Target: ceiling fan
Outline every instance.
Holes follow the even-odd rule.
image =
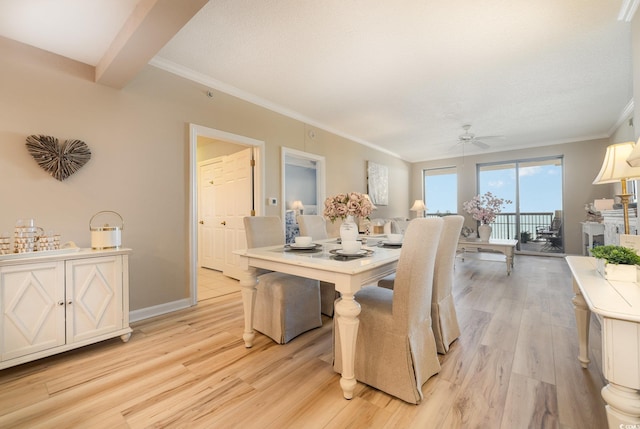
[[[477,137],[472,133],[468,132],[471,126],[470,124],[464,124],[462,127],[465,132],[458,137],[458,144],[462,144],[464,147],[464,144],[469,143],[473,144],[478,147],[482,149],[489,149],[490,145],[482,141],[482,139],[495,138],[499,136],[485,136]]]

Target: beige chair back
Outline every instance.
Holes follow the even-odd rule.
[[[464,220],[464,216],[454,215],[443,217],[443,228],[435,264],[431,314],[433,330],[437,347],[439,353],[444,354],[449,350],[450,343],[460,336],[460,331],[455,309],[452,292],[454,275],[454,266],[458,242]]]
[[[425,326],[430,327],[430,308],[431,302],[435,260],[443,222],[442,218],[418,218],[410,222],[407,228],[397,268],[393,297],[393,314],[397,329],[401,332],[408,333]],[[427,324],[425,318],[429,319]]]
[[[328,238],[325,219],[319,215],[298,215],[297,220],[299,227],[301,236],[311,236],[313,240],[320,240]]]
[[[464,220],[464,216],[454,215],[443,217],[443,228],[436,259],[434,283],[434,295],[443,297],[451,293],[453,284],[453,272],[458,242]]]
[[[247,243],[247,248],[253,248],[280,245],[284,245],[285,241],[282,223],[279,217],[275,216],[251,216],[249,217],[244,217],[243,220],[245,228]]]

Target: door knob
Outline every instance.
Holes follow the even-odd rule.
[[[202,221],[199,221],[199,224],[204,224],[204,221],[200,220]]]
[[[222,221],[221,224],[222,225],[226,225],[226,221]]]

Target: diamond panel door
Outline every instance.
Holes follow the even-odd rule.
[[[66,261],[66,283],[67,339],[68,343],[78,342],[123,328],[122,273],[122,256],[114,256]]]
[[[1,360],[5,361],[65,344],[64,273],[64,262],[45,263],[13,266],[0,268],[0,289],[2,293],[0,304],[2,310],[1,327],[2,337],[1,352]]]

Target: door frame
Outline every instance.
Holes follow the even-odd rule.
[[[199,136],[211,138],[249,147],[253,147],[255,164],[253,176],[253,205],[257,216],[264,212],[265,177],[264,158],[265,142],[251,138],[195,124],[189,123],[189,226],[188,237],[190,306],[197,305],[197,285],[198,239],[198,176],[197,143]]]
[[[316,194],[318,215],[321,214],[324,207],[324,201],[326,193],[326,182],[325,178],[326,174],[326,160],[324,156],[319,155],[306,152],[282,146],[281,149],[281,197],[282,201],[281,208],[281,219],[285,228],[285,217],[287,209],[285,200],[286,196],[286,180],[285,176],[286,170],[286,158],[289,157],[305,160],[316,161]]]

